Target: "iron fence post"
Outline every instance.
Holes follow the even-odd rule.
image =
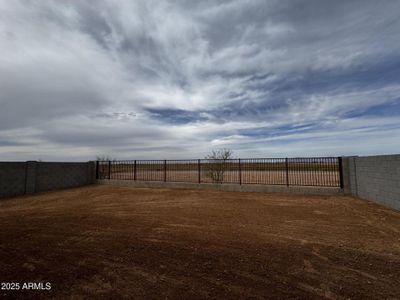
[[[98,181],[99,177],[99,162],[97,159],[96,164],[96,178]]]
[[[289,180],[288,165],[288,158],[285,158],[286,173],[286,178],[287,186],[289,186]]]
[[[134,181],[136,181],[136,174],[137,170],[136,172],[137,166],[136,160],[134,160]]]
[[[198,159],[198,182],[200,185],[201,181],[201,161],[202,160]]]
[[[242,178],[241,165],[241,160],[240,157],[238,161],[239,163],[239,183],[241,186],[242,182]]]
[[[343,166],[342,157],[338,157],[339,173],[340,184],[340,188],[342,189],[344,188],[343,177]]]
[[[110,181],[111,177],[111,161],[109,161],[108,166],[108,178]]]
[[[166,182],[167,175],[166,170],[167,172],[167,168],[166,165],[167,167],[166,160],[164,160],[164,182]]]

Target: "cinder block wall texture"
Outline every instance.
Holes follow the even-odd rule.
[[[92,184],[96,182],[95,173],[95,162],[79,163],[40,162],[30,161],[28,162],[0,162],[0,198],[9,197],[38,192],[75,187]]]
[[[0,162],[0,197],[8,197],[20,195],[24,194],[26,189],[26,178],[25,173],[26,175],[27,164],[23,162]]]
[[[389,207],[395,208],[400,210],[400,155],[383,155],[381,156],[351,157],[343,158],[344,193],[377,202]]]

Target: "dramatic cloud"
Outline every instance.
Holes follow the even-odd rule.
[[[295,1],[259,0],[241,1],[12,1],[0,0],[0,160],[88,160],[104,154],[123,159],[202,157],[212,148],[227,147],[233,149],[237,156],[247,157],[336,155],[398,153],[400,147],[400,3],[396,1]]]

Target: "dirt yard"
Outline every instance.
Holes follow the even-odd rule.
[[[304,196],[281,194],[237,193],[214,191],[124,188],[105,186],[92,187],[53,192],[0,201],[0,283],[51,282],[51,290],[40,291],[14,290],[0,290],[0,296],[14,298],[84,298],[183,299],[239,299],[243,298],[260,299],[400,299],[400,213],[369,202],[348,197]]]

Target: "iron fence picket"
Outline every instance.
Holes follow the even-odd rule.
[[[343,165],[341,157],[312,157],[308,158],[254,158],[219,160],[215,159],[164,160],[139,160],[117,161],[96,161],[96,178],[101,179],[106,179],[154,181],[175,182],[210,183],[253,184],[300,186],[322,186],[343,188]]]

